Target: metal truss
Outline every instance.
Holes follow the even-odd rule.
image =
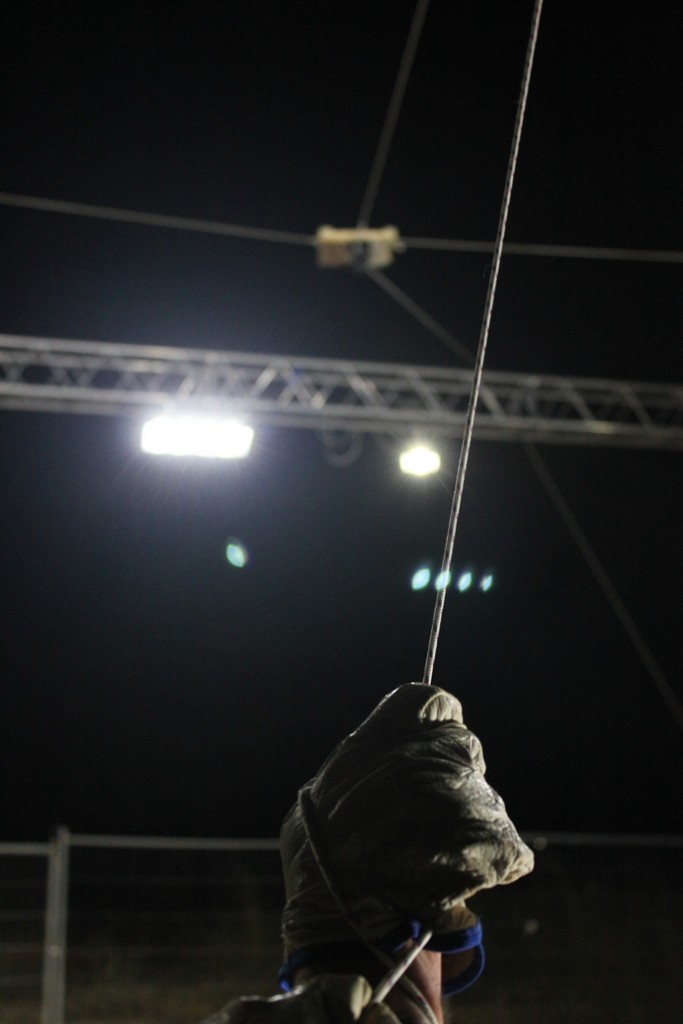
[[[0,408],[85,414],[138,415],[163,408],[220,410],[264,424],[320,431],[402,436],[459,435],[465,422],[471,382],[470,370],[323,359],[0,335]],[[485,371],[474,434],[478,440],[543,442],[669,449],[683,449],[683,385],[639,383]]]

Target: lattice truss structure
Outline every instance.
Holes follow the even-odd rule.
[[[0,335],[0,408],[109,415],[138,415],[158,409],[205,409],[248,417],[252,423],[326,431],[395,435],[426,434],[458,436],[465,421],[471,383],[470,370],[131,345]],[[482,440],[595,444],[655,448],[683,448],[683,385],[640,383],[486,371],[477,410],[475,438]]]

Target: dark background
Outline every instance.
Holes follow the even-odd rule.
[[[345,471],[331,466],[316,435],[295,431],[259,430],[252,457],[237,465],[153,459],[139,454],[136,420],[0,412],[3,619],[0,830],[7,839],[43,838],[58,821],[82,832],[273,836],[297,788],[385,692],[422,674],[435,591],[411,592],[409,579],[420,562],[441,560],[454,472],[455,446],[439,479],[414,482],[399,475],[392,452],[368,439],[360,458]],[[308,233],[324,223],[351,227],[355,222],[413,11],[413,3],[252,2],[248,4],[25,4],[12,10],[2,34],[3,160],[0,189],[13,192]],[[472,453],[453,563],[496,575],[491,592],[449,593],[434,680],[462,698],[468,723],[484,741],[492,784],[501,791],[519,828],[651,832],[681,831],[680,732],[518,445],[478,442]],[[460,365],[460,360],[359,274],[317,270],[312,250],[1,208],[0,330],[4,333],[438,365]],[[544,11],[509,225],[510,241],[682,249],[679,102],[682,76],[674,5],[576,4],[557,0]],[[494,238],[531,14],[531,3],[435,2],[429,12],[371,223],[397,223],[403,235]],[[503,262],[486,366],[502,370],[673,382],[682,381],[680,265],[508,257]],[[549,447],[540,452],[673,688],[680,694],[681,465],[680,453]],[[476,346],[491,257],[411,251],[398,258],[388,275],[473,351]],[[240,538],[252,555],[243,571],[229,567],[223,554],[228,537]]]

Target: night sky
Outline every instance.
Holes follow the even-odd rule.
[[[4,839],[42,839],[60,822],[79,832],[218,836],[275,835],[289,803],[331,748],[389,689],[422,676],[435,591],[411,592],[410,577],[419,564],[441,561],[457,452],[455,440],[439,478],[416,482],[400,476],[391,447],[367,438],[359,459],[345,470],[330,465],[315,433],[258,428],[253,454],[242,463],[155,459],[138,452],[138,419],[0,411],[2,634],[0,830]],[[252,1],[248,4],[16,4],[2,35],[2,191],[306,233],[322,224],[355,225],[414,4]],[[681,734],[517,443],[473,446],[454,558],[455,568],[495,574],[491,591],[449,592],[434,680],[462,699],[467,723],[483,740],[491,780],[522,830],[681,832]],[[462,362],[362,275],[316,269],[313,250],[1,207],[0,333],[449,366]],[[548,0],[543,17],[508,231],[509,241],[682,250],[680,98],[683,80],[673,5],[584,5]],[[491,240],[495,234],[532,4],[434,1],[430,8],[371,223],[395,223],[404,235]],[[683,383],[681,265],[509,257],[503,263],[486,364],[490,369]],[[540,454],[680,699],[683,464],[680,453],[544,446]],[[471,350],[476,349],[491,256],[411,251],[399,256],[387,275]],[[245,569],[230,567],[223,552],[233,536],[251,552]]]

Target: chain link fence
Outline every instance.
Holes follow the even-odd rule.
[[[51,844],[5,844],[0,847],[0,1021],[4,1024],[170,1024],[193,1024],[239,994],[273,994],[280,957],[279,919],[283,901],[279,857],[275,840],[189,840],[68,835],[64,829]],[[536,837],[537,867],[531,876],[510,887],[481,894],[471,902],[483,919],[488,969],[477,985],[451,1001],[447,1011],[453,1024],[548,1024],[650,1024],[680,1024],[683,1014],[679,932],[683,913],[683,838],[567,836]]]
[[[49,847],[48,843],[0,843],[0,1021],[4,1024],[14,1024],[14,1019],[34,1022],[40,1019],[47,887],[47,862]]]

